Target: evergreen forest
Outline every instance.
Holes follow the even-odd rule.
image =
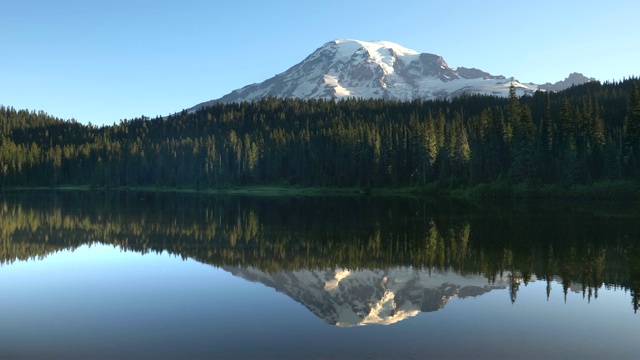
[[[636,190],[640,171],[640,94],[637,77],[617,82],[592,82],[557,93],[540,92],[518,98],[512,85],[509,98],[469,95],[447,100],[398,102],[379,99],[315,100],[267,98],[254,102],[218,104],[191,112],[184,111],[162,118],[139,117],[108,126],[85,125],[73,120],[64,120],[39,112],[0,106],[0,185],[2,189],[20,187],[88,186],[95,188],[112,188],[154,186],[187,187],[206,189],[253,185],[274,185],[309,187],[355,187],[365,189],[388,187],[426,187],[436,184],[453,188],[476,187],[491,184],[538,189],[548,186],[566,187],[620,182]]]

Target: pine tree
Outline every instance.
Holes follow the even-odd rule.
[[[557,160],[555,161],[560,181],[568,185],[573,184],[575,179],[575,159],[576,155],[575,134],[575,127],[572,107],[565,94],[562,101],[557,129],[557,135],[553,137],[556,139],[556,146],[554,146],[555,154]]]
[[[624,140],[623,157],[624,171],[627,176],[640,176],[640,90],[634,81],[632,93],[630,98],[626,116],[624,120],[623,135]]]
[[[535,130],[530,109],[525,104],[520,111],[520,118],[517,122],[514,130],[513,145],[512,179],[517,183],[528,182],[532,180],[534,173],[534,158],[535,154],[534,149]]]
[[[551,101],[549,92],[547,92],[545,98],[545,109],[538,132],[538,156],[539,172],[542,182],[550,182],[552,178],[553,159],[554,131],[554,127],[551,109]]]

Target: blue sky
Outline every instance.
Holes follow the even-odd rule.
[[[333,1],[236,0],[230,1],[164,1],[8,0],[0,3],[0,104],[20,109],[41,110],[64,119],[74,118],[82,123],[109,124],[134,117],[164,115],[222,96],[239,87],[264,80],[293,66],[326,42],[339,38],[392,41],[414,50],[441,55],[452,67],[475,67],[496,75],[515,76],[519,81],[541,83],[558,81],[575,71],[602,80],[617,80],[640,73],[640,0],[591,1],[587,0],[475,1]]]

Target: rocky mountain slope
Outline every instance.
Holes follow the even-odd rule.
[[[420,53],[388,41],[369,42],[357,40],[340,39],[328,42],[319,48],[301,62],[281,73],[260,83],[249,85],[231,92],[221,98],[196,105],[192,110],[218,102],[225,103],[257,100],[266,96],[283,97],[292,97],[306,99],[316,98],[337,99],[349,97],[362,98],[381,98],[395,100],[430,99],[451,98],[465,93],[507,96],[511,83],[515,86],[519,95],[534,92],[539,89],[557,91],[593,80],[575,72],[565,80],[552,84],[537,85],[530,83],[521,83],[514,78],[509,78],[499,75],[493,75],[478,69],[461,67],[454,69],[447,64],[441,56],[427,53]]]
[[[436,311],[444,307],[454,295],[460,298],[480,296],[494,289],[504,289],[508,287],[508,274],[490,284],[485,277],[478,275],[462,276],[452,272],[422,270],[406,267],[393,268],[384,270],[349,270],[345,269],[325,270],[305,270],[286,272],[267,273],[257,269],[250,268],[224,268],[226,271],[250,281],[261,283],[285,294],[306,307],[329,324],[345,327],[375,324],[384,325],[394,324],[423,312]]]

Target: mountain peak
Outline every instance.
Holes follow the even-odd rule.
[[[351,39],[335,39],[324,44],[301,62],[267,80],[235,90],[219,99],[199,104],[189,110],[193,110],[218,102],[225,103],[257,100],[269,96],[285,98],[290,97],[306,99],[316,98],[337,99],[352,97],[359,98],[381,98],[393,100],[408,101],[415,99],[434,99],[449,98],[465,94],[479,94],[501,96],[508,96],[510,82],[502,75],[496,76],[475,68],[460,67],[453,69],[446,62],[442,56],[428,53],[421,53],[389,41],[366,41]],[[515,83],[519,96],[539,90],[550,90],[557,91],[575,84],[580,84],[591,80],[581,75],[575,73],[561,83],[540,85]]]
[[[596,81],[596,78],[589,78],[585,76],[581,73],[573,72],[566,78],[553,84],[548,82],[540,86],[539,88],[546,91],[560,91],[568,88],[575,85],[580,85],[589,82]]]
[[[336,45],[342,48],[347,48],[351,49],[356,48],[356,51],[360,49],[364,49],[370,52],[375,52],[379,51],[392,50],[399,56],[410,55],[418,55],[419,53],[415,51],[402,46],[396,43],[388,41],[366,41],[351,39],[337,39],[324,44],[330,46]]]
[[[294,300],[302,304],[327,323],[341,327],[373,325],[390,325],[415,316],[422,312],[431,312],[441,310],[452,297],[479,296],[496,289],[503,289],[507,288],[508,273],[490,283],[486,277],[477,275],[461,275],[450,272],[443,272],[432,269],[421,269],[401,267],[385,269],[366,269],[354,270],[338,269],[283,271],[274,273],[267,273],[255,268],[236,268],[228,267],[223,269],[237,276],[253,282],[259,282],[289,296]]]

